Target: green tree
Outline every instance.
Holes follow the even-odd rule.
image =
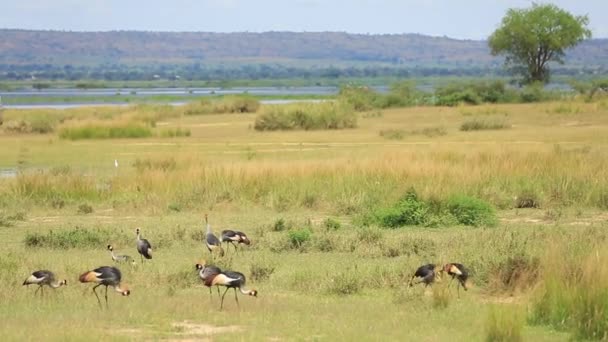
[[[531,8],[523,9],[509,9],[504,17],[500,26],[489,38],[489,46],[493,55],[506,55],[505,64],[514,73],[523,76],[525,83],[538,81],[547,82],[550,75],[548,62],[555,62],[563,64],[563,58],[566,50],[591,37],[591,32],[587,27],[589,20],[587,16],[575,16],[551,4],[538,4],[534,3]]]

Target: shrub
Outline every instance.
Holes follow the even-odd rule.
[[[160,131],[160,137],[172,138],[175,137],[187,137],[191,136],[191,132],[189,129],[185,128],[171,128],[169,129],[165,129]]]
[[[324,226],[327,231],[335,231],[340,229],[341,228],[341,224],[340,222],[336,220],[331,218],[327,218],[323,223]]]
[[[187,104],[182,108],[185,115],[223,114],[228,113],[254,113],[259,109],[260,105],[258,100],[249,96],[240,96],[235,95],[231,96],[227,96],[219,99],[213,100],[207,98]]]
[[[546,97],[544,91],[544,84],[541,82],[536,82],[528,85],[523,88],[520,93],[520,101],[524,103],[528,103],[537,102],[543,101]]]
[[[286,221],[282,218],[280,218],[276,220],[272,226],[272,230],[276,232],[278,232],[286,230],[291,228],[291,225],[286,223]]]
[[[290,242],[292,247],[295,248],[300,248],[311,239],[312,232],[309,229],[305,228],[301,229],[289,231],[288,236]]]
[[[370,88],[366,86],[361,86],[350,85],[341,87],[338,94],[338,98],[342,101],[350,105],[354,110],[359,112],[371,110],[371,109],[375,108],[377,100],[379,99],[380,95]]]
[[[401,129],[387,129],[385,130],[381,130],[379,133],[380,136],[390,140],[402,140],[405,136],[405,131]]]
[[[78,209],[78,213],[81,214],[89,214],[93,212],[93,208],[91,205],[84,203],[80,205],[79,205]]]
[[[498,116],[494,117],[474,118],[465,121],[461,124],[460,129],[462,131],[489,130],[495,130],[511,128],[511,125],[505,117],[499,117]]]
[[[494,81],[490,82],[458,82],[438,87],[435,93],[437,98],[436,105],[454,106],[463,103],[475,105],[483,103],[511,102],[513,95],[506,87],[504,82],[500,81]]]
[[[254,129],[259,131],[288,130],[293,130],[300,129],[307,130],[355,128],[357,125],[357,117],[350,106],[337,102],[333,102],[310,103],[303,103],[284,105],[275,105],[265,106],[262,112],[255,118]]]
[[[77,227],[70,230],[63,230],[56,232],[50,231],[46,234],[36,233],[27,233],[24,242],[27,247],[39,247],[59,249],[80,248],[92,248],[102,246],[109,241],[129,241],[129,238],[124,236],[124,234],[118,235],[112,234],[110,231],[97,229],[84,229]]]
[[[486,341],[491,342],[515,342],[523,340],[522,334],[524,322],[522,318],[516,310],[511,308],[505,307],[492,306],[488,315],[488,318],[486,322]]]
[[[464,195],[456,195],[449,198],[446,205],[448,211],[460,224],[472,226],[495,226],[498,222],[494,208],[488,203],[480,199]]]
[[[378,209],[375,214],[376,220],[381,226],[393,228],[409,225],[423,225],[427,221],[429,213],[429,207],[425,202],[419,199],[417,194],[414,189],[410,189],[398,203],[392,207]]]
[[[275,266],[269,265],[263,265],[258,262],[251,265],[250,268],[251,279],[254,281],[263,281],[268,279],[272,274],[275,270]]]
[[[142,138],[149,137],[153,134],[150,128],[139,124],[130,123],[120,125],[116,124],[112,125],[104,124],[88,124],[81,126],[65,127],[59,130],[59,137],[63,139],[75,140],[90,139],[109,139],[132,138]]]
[[[445,127],[439,126],[437,127],[427,127],[420,130],[413,130],[410,134],[417,135],[424,135],[428,137],[430,137],[443,136],[447,134],[447,130]]]

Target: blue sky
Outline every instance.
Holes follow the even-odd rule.
[[[0,28],[44,29],[84,31],[133,30],[160,31],[253,32],[276,31],[342,31],[354,33],[417,33],[466,39],[484,39],[496,28],[508,8],[530,6],[530,0],[311,0],[84,0],[0,0]],[[552,3],[577,15],[589,14],[591,31],[596,38],[608,38],[608,0],[553,0]]]

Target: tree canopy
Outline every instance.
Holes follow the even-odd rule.
[[[575,16],[566,11],[551,4],[538,4],[534,3],[531,8],[521,9],[509,9],[502,21],[500,26],[489,38],[489,46],[493,55],[506,55],[505,64],[514,74],[522,75],[526,83],[537,81],[548,82],[550,74],[548,62],[555,62],[563,64],[563,58],[567,49],[573,47],[585,39],[591,38],[591,32],[587,27],[589,20],[587,16]]]

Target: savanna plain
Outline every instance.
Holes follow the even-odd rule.
[[[271,109],[262,104],[257,113],[187,114],[188,108],[151,105],[50,110],[4,110],[4,125],[14,125],[0,135],[0,167],[15,169],[0,179],[0,329],[3,340],[206,340],[281,341],[286,340],[549,341],[608,338],[608,98],[573,99],[527,104],[496,104],[473,106],[396,108],[358,112],[354,128],[322,130],[255,130],[257,116]],[[78,275],[101,265],[114,265],[105,246],[112,243],[117,253],[134,256],[136,265],[118,264],[131,291],[129,298],[110,291],[108,308],[100,309],[89,284],[78,283]],[[259,290],[258,298],[240,295],[238,307],[231,290],[226,296],[223,311],[214,289],[211,296],[199,279],[194,265],[202,260],[246,274],[248,288]],[[471,272],[469,291],[459,291],[445,276],[430,287],[407,286],[413,273],[423,263],[462,262]],[[225,256],[211,255],[203,244],[205,213],[215,234],[227,228],[245,231],[252,242],[250,246],[225,247]],[[69,284],[56,290],[45,289],[44,297],[34,296],[35,286],[21,286],[24,279],[37,269],[49,269]],[[153,259],[142,264],[135,248],[137,226],[154,247]],[[32,126],[23,134],[19,122]],[[49,116],[58,122],[43,122]]]

